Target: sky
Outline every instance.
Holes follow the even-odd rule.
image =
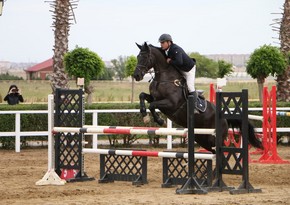
[[[135,43],[141,44],[146,42],[159,47],[158,39],[161,34],[168,33],[172,36],[174,42],[180,46],[188,53],[197,52],[203,55],[210,54],[249,54],[264,44],[279,46],[279,41],[275,39],[279,35],[277,31],[273,31],[270,24],[274,23],[273,19],[280,18],[285,0],[142,0],[79,0],[78,5],[74,12],[76,19],[76,23],[72,22],[69,39],[69,50],[73,50],[76,46],[90,49],[95,52],[106,62],[121,56],[137,55],[139,51]],[[43,0],[6,0],[3,9],[3,13],[0,17],[0,61],[23,62],[33,62],[38,63],[53,57],[54,35],[52,25],[53,21],[50,3]]]

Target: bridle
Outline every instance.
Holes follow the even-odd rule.
[[[152,60],[153,62],[152,58],[151,51],[149,48],[149,53],[146,51],[142,51],[138,54],[141,55],[149,55],[146,57],[147,61],[146,59],[146,64],[139,64],[138,63],[137,68],[139,67],[148,68],[146,69],[150,70],[149,65],[152,65]],[[140,68],[139,69],[140,71]]]

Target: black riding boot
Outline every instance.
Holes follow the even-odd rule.
[[[198,96],[197,91],[192,91],[194,92],[189,92],[189,95],[195,96],[197,98],[198,97],[197,94]]]
[[[192,91],[194,92],[190,92],[189,95],[195,96],[195,103],[194,114],[198,114],[199,112],[196,107],[197,105],[197,100],[198,96],[197,91]]]

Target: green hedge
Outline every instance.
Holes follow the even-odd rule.
[[[47,131],[48,124],[47,115],[48,114],[21,114],[21,131]],[[1,104],[0,106],[0,110],[2,111],[21,110],[47,110],[47,105],[39,104],[30,104],[32,105],[21,104],[15,105],[13,106],[5,104]],[[8,132],[15,131],[15,114],[1,114],[0,117],[0,130],[4,132]],[[1,142],[3,148],[8,149],[15,149],[15,139],[12,137],[0,137],[0,144]],[[36,136],[31,137],[27,136],[29,137],[21,137],[21,147],[23,148],[27,146],[27,141],[36,139],[39,140],[47,140],[47,137],[41,136],[36,137]]]
[[[278,128],[279,127],[290,127],[290,117],[286,116],[277,116],[276,123]],[[288,102],[277,102],[277,107],[289,107],[290,103]],[[256,102],[250,102],[249,105],[249,107],[262,107],[262,105],[260,103]],[[253,124],[257,127],[262,127],[262,122],[260,121],[252,120]],[[262,116],[262,111],[250,111],[249,114]],[[288,133],[277,133],[278,138],[279,138],[284,135],[288,135]]]
[[[140,113],[98,113],[98,121],[99,125],[124,126],[144,126],[143,120]],[[47,114],[21,114],[21,131],[46,131],[48,126],[47,122]],[[86,105],[85,109],[139,109],[139,103],[98,103],[88,106]],[[47,110],[47,105],[43,104],[21,104],[14,106],[0,104],[0,111],[7,110]],[[15,115],[5,114],[1,114],[0,121],[0,130],[5,132],[14,131],[15,129]],[[111,145],[130,144],[137,139],[138,136],[111,135],[109,138]],[[2,143],[2,147],[14,149],[14,138],[8,137],[0,137],[0,143]],[[277,124],[280,127],[290,127],[290,117],[284,116],[277,116]],[[24,147],[27,140],[47,140],[47,137],[22,137],[21,141]],[[85,116],[85,124],[92,124],[92,114],[88,112]],[[261,104],[256,102],[249,102],[249,107],[261,107]],[[257,121],[253,121],[256,127],[262,127],[261,122]],[[278,103],[278,106],[283,107],[289,106],[289,103]],[[159,138],[148,139],[154,143],[158,144]],[[262,112],[251,112],[248,114],[258,115],[262,116]],[[152,122],[146,126],[151,127],[156,127],[157,123]],[[286,134],[284,133],[279,133],[278,136],[279,137]],[[118,142],[118,139],[124,141],[121,143]],[[174,127],[179,127],[175,124],[173,124]]]

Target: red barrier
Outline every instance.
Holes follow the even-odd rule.
[[[216,98],[215,100],[216,94],[215,90],[214,85],[212,82],[210,85],[210,97],[209,101],[214,104],[215,104]]]
[[[273,86],[271,91],[269,93],[267,87],[264,87],[263,92],[263,136],[262,141],[264,148],[262,155],[258,160],[254,160],[253,162],[265,163],[272,164],[277,164],[290,163],[289,161],[281,159],[277,152],[277,140],[276,113],[276,86]]]

